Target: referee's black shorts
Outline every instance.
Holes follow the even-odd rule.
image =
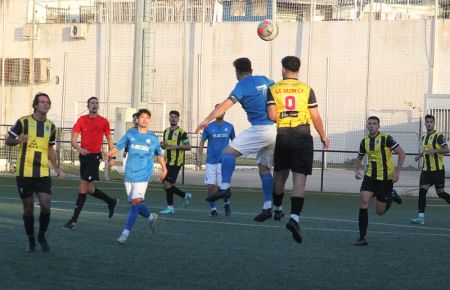
[[[312,173],[312,168],[314,152],[313,145],[313,137],[310,135],[309,126],[301,125],[294,128],[278,128],[274,156],[274,171],[288,170],[289,169],[293,172],[309,175]]]
[[[434,185],[436,189],[441,189],[445,187],[445,171],[443,170],[438,170],[436,171],[422,171],[420,177],[420,183],[419,181],[420,186],[424,185],[428,185],[430,186]]]
[[[102,159],[102,154],[100,153],[89,153],[91,154],[83,155],[79,154],[80,166],[80,178],[88,182],[92,182],[98,180],[99,180],[99,166]]]

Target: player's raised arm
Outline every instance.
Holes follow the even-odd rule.
[[[229,98],[225,99],[220,105],[214,108],[211,112],[198,126],[195,131],[196,135],[197,134],[208,125],[211,121],[225,113],[226,111],[234,105],[234,102]]]

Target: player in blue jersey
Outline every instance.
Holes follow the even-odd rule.
[[[130,208],[124,230],[117,241],[122,244],[126,241],[137,219],[139,214],[148,220],[152,231],[155,232],[156,226],[157,215],[150,212],[149,208],[144,203],[145,195],[148,183],[153,171],[153,159],[155,154],[162,169],[160,180],[162,181],[167,174],[167,169],[158,137],[152,132],[148,130],[151,114],[147,109],[140,109],[138,112],[138,128],[128,130],[122,138],[117,143],[114,148],[104,156],[110,160],[110,167],[114,164],[115,155],[118,151],[128,147],[128,160],[125,167],[125,187],[128,198],[130,204]]]
[[[270,169],[272,165],[276,136],[276,128],[273,121],[269,119],[266,106],[267,100],[267,90],[274,82],[264,76],[252,76],[251,61],[247,58],[238,58],[233,63],[238,81],[235,87],[227,99],[214,109],[197,127],[196,132],[197,133],[208,125],[211,121],[225,112],[237,102],[241,103],[242,107],[246,113],[248,121],[251,123],[251,127],[245,130],[238,135],[223,152],[221,165],[222,173],[222,182],[218,191],[208,197],[206,201],[213,201],[224,198],[228,198],[232,195],[230,189],[231,183],[231,178],[236,165],[236,158],[243,155],[245,156],[256,153],[256,159],[262,184],[262,189],[264,197],[263,211],[254,218],[255,221],[262,222],[272,217],[272,204],[273,178]]]
[[[217,120],[210,123],[203,132],[197,153],[197,165],[201,170],[201,166],[203,159],[203,150],[205,142],[208,141],[205,169],[205,184],[207,184],[208,196],[212,195],[216,190],[216,185],[220,185],[222,180],[221,168],[222,152],[228,145],[230,140],[235,139],[235,132],[234,127],[231,123],[224,121],[225,113],[215,119]],[[228,216],[231,214],[231,207],[228,199],[224,197],[224,203],[225,215]],[[217,216],[217,210],[215,201],[211,201],[210,204],[211,216],[213,217]],[[220,105],[217,103],[216,107]]]

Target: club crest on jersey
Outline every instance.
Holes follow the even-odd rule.
[[[146,142],[148,144],[152,143],[151,139],[150,138],[146,139],[145,143]]]

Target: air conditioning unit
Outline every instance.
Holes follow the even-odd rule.
[[[88,28],[87,24],[76,24],[71,26],[71,37],[75,39],[86,39],[88,35]]]
[[[39,39],[40,35],[40,28],[38,25],[34,25],[34,38],[33,35],[33,24],[26,24],[23,28],[23,37],[26,39],[31,39],[33,36],[33,39]]]

